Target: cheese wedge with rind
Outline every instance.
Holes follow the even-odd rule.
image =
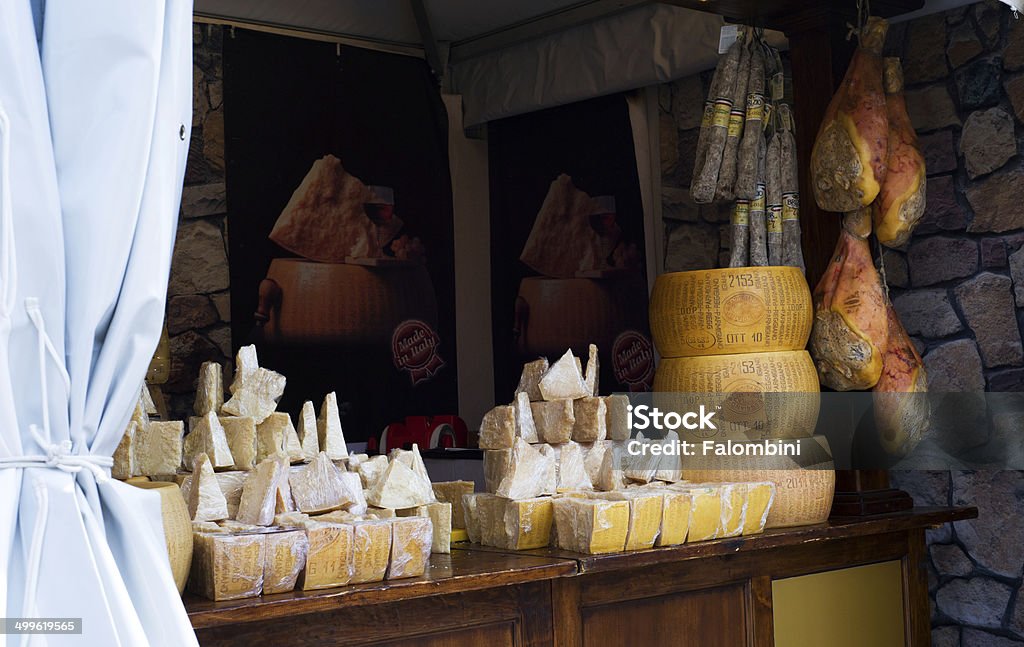
[[[376,507],[397,509],[412,508],[432,502],[434,498],[433,491],[430,484],[400,461],[391,461],[383,474],[369,491],[366,497],[368,503]]]
[[[588,389],[590,395],[595,397],[599,396],[599,388],[600,366],[598,356],[598,347],[594,344],[590,344],[588,348],[588,359],[584,376],[584,381]]]
[[[286,383],[286,379],[282,374],[260,367],[249,377],[245,378],[240,387],[234,391],[232,397],[220,408],[223,414],[238,416],[248,416],[253,417],[257,424],[261,423],[272,413],[276,410],[277,403],[284,391]]]
[[[558,444],[567,442],[571,439],[575,421],[573,400],[556,400],[550,401],[530,402],[531,412],[537,430],[539,441],[552,444]]]
[[[325,396],[317,423],[318,440],[321,451],[326,452],[332,460],[342,459],[348,456],[348,451],[341,423],[335,391],[330,393]]]
[[[350,521],[349,525],[353,528],[353,564],[351,584],[384,581],[390,560],[392,536],[391,521],[371,519]]]
[[[215,601],[231,600],[258,596],[262,592],[265,555],[265,538],[263,534],[235,534],[198,532],[193,535],[193,556],[188,583],[188,591]]]
[[[233,467],[234,463],[224,429],[215,413],[211,413],[191,419],[191,429],[189,434],[185,436],[183,444],[183,459],[185,467],[189,469],[196,455],[200,453],[207,454],[214,469],[229,469]]]
[[[665,488],[657,488],[663,498],[663,512],[660,531],[655,546],[671,546],[683,544],[686,540],[689,526],[692,503],[692,495],[685,491],[676,491]]]
[[[129,423],[113,455],[113,465],[111,469],[111,474],[114,479],[124,480],[136,476],[138,472],[138,468],[136,462],[136,454],[134,450],[134,446],[136,439],[138,425],[136,421],[132,420]]]
[[[432,528],[431,552],[439,554],[451,554],[452,504],[445,502],[435,502],[409,509],[397,511],[397,517],[427,517],[431,520]]]
[[[537,449],[521,439],[516,439],[508,471],[497,487],[496,494],[505,498],[512,499],[532,498],[544,494],[554,481],[555,463],[553,456],[546,456]]]
[[[516,421],[515,408],[510,405],[498,405],[483,415],[480,425],[478,445],[481,449],[499,449],[512,448],[516,435]]]
[[[315,407],[311,401],[306,401],[303,405],[300,413],[297,433],[302,450],[304,461],[312,461],[320,451]]]
[[[194,458],[192,469],[193,479],[189,492],[189,498],[186,500],[190,517],[194,521],[216,521],[228,518],[227,503],[216,477],[207,454],[200,453]]]
[[[433,534],[432,523],[430,517],[415,516],[411,517],[396,518],[391,521],[392,533],[392,545],[391,556],[386,577],[387,580],[422,576],[425,572],[430,558]]]
[[[265,548],[263,594],[283,593],[294,590],[300,575],[305,567],[308,545],[308,540],[304,531],[298,530],[281,531],[269,532],[265,534]]]
[[[258,451],[259,447],[256,423],[251,417],[220,417],[219,421],[224,430],[225,436],[234,461],[233,469],[243,471],[250,470],[254,468],[259,459]]]
[[[612,501],[597,499],[585,499],[568,496],[553,499],[557,541],[560,548],[585,554],[605,554],[624,550],[629,527],[629,503],[625,501]]]
[[[291,474],[288,479],[296,506],[301,513],[317,514],[339,509],[354,502],[346,499],[346,489],[343,485],[340,472],[323,451],[315,459],[296,472]]]
[[[502,519],[504,532],[501,537],[500,546],[515,550],[525,550],[545,547],[549,545],[554,517],[553,499],[548,496],[528,499],[516,500],[506,502]]]
[[[315,590],[339,587],[350,583],[354,564],[354,531],[351,525],[336,523],[315,521],[311,519],[300,522],[305,531],[308,543],[306,566],[299,579],[298,586],[303,590]]]
[[[574,413],[574,423],[572,439],[577,442],[595,442],[607,439],[607,412],[605,399],[597,397],[584,397],[573,401]]]
[[[625,441],[631,438],[631,430],[629,424],[629,408],[630,404],[628,396],[621,394],[615,394],[604,397],[606,416],[606,430],[608,439],[618,441]]]
[[[434,494],[438,501],[451,503],[452,507],[452,528],[466,528],[466,517],[463,505],[463,495],[474,492],[475,484],[473,481],[450,481],[448,482],[436,482],[432,483],[432,487]]]
[[[617,501],[627,501],[629,505],[629,518],[627,535],[624,549],[628,551],[649,549],[654,546],[660,532],[663,518],[664,499],[660,493],[643,489],[629,489],[621,491],[593,493],[595,498]]]
[[[515,392],[516,396],[520,393],[526,393],[531,402],[539,401],[543,399],[539,387],[539,383],[544,374],[549,369],[549,361],[545,358],[540,358],[524,365],[520,380]]]
[[[760,482],[746,483],[747,497],[747,508],[741,534],[745,536],[759,534],[764,531],[770,511],[776,495],[776,487],[773,482]]]
[[[513,404],[515,411],[515,435],[529,443],[535,443],[540,442],[538,435],[538,431],[533,418],[531,406],[528,395],[524,392],[517,394],[515,402]]]
[[[244,484],[236,517],[238,521],[255,525],[265,526],[271,523],[276,513],[277,494],[279,486],[279,482],[287,472],[286,467],[273,456],[260,462]]]
[[[193,408],[195,415],[202,416],[212,412],[218,414],[224,402],[223,377],[223,368],[218,362],[204,362],[200,367],[195,401]]]

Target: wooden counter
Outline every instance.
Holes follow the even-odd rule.
[[[203,646],[408,644],[430,645],[680,645],[705,647],[774,646],[772,582],[784,578],[892,561],[901,563],[906,646],[928,645],[930,615],[924,567],[924,529],[977,516],[975,508],[918,508],[908,512],[868,518],[834,519],[827,524],[767,532],[762,535],[611,555],[588,556],[552,549],[513,552],[467,544],[456,544],[451,555],[432,555],[430,572],[422,578],[347,587],[323,592],[298,592],[220,603],[186,596],[186,607]]]

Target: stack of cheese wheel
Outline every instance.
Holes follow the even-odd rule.
[[[696,430],[694,435],[740,441],[811,438],[819,413],[819,384],[815,366],[805,349],[814,317],[809,287],[800,269],[791,267],[750,267],[670,273],[658,276],[650,300],[650,323],[653,339],[661,358],[655,377],[654,391],[677,394],[709,394],[700,402],[716,412],[716,430]],[[707,464],[685,476],[691,480],[745,480],[757,473],[757,478],[776,482],[779,496],[769,527],[818,523],[828,516],[834,484],[834,474],[829,468],[792,472],[793,457],[786,457],[777,464],[761,462],[749,464],[743,474]]]

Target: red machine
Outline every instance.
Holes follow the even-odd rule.
[[[409,449],[414,442],[422,449],[468,447],[468,430],[466,424],[460,417],[453,415],[438,415],[436,416],[409,416],[402,422],[391,423],[383,430],[380,439],[370,438],[367,445],[368,450],[384,454],[396,448]]]

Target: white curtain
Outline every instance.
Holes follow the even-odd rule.
[[[157,495],[109,480],[109,459],[125,426],[159,334],[191,123],[191,0],[5,0],[0,3],[0,617],[82,617],[83,636],[0,636],[0,645],[195,646],[196,642],[167,564]]]

